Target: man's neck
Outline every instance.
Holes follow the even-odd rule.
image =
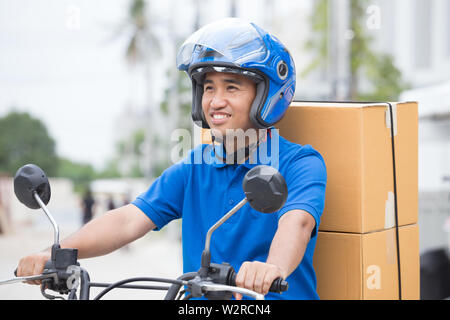
[[[258,129],[251,129],[250,133],[247,131],[234,132],[229,134],[225,136],[223,140],[218,139],[214,140],[222,144],[223,144],[225,155],[226,162],[228,163],[232,161],[234,163],[243,163],[249,158],[260,143],[266,137],[267,133],[267,129],[256,130]]]

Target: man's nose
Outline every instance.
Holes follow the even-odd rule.
[[[213,108],[222,108],[226,106],[227,104],[227,102],[223,92],[220,91],[222,90],[217,90],[217,91],[214,95],[211,100],[210,105]]]

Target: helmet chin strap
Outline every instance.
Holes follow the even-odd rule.
[[[258,146],[262,141],[266,139],[268,132],[266,128],[264,130],[258,130],[258,137],[255,142],[251,142],[246,146],[242,148],[239,148],[232,152],[231,153],[227,152],[224,139],[219,139],[215,136],[211,129],[211,135],[213,146],[213,151],[215,156],[225,163],[230,164],[237,164],[244,163],[247,158],[256,150]],[[215,153],[215,143],[216,141],[222,144],[223,152],[223,157]],[[263,131],[263,134],[260,134],[261,131]]]

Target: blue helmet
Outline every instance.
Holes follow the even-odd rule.
[[[177,56],[177,66],[179,70],[186,71],[192,81],[193,96],[192,111],[192,117],[195,123],[201,122],[203,128],[209,128],[202,110],[203,85],[202,80],[208,71],[237,73],[250,78],[256,83],[256,95],[250,110],[250,119],[257,128],[266,128],[271,126],[282,118],[293,99],[295,90],[296,76],[294,61],[286,48],[279,40],[256,25],[237,18],[227,18],[209,24],[203,27],[190,36],[182,45]]]

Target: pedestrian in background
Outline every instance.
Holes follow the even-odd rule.
[[[107,206],[108,210],[114,210],[116,208],[115,205],[114,200],[112,195],[110,195],[108,199],[108,201]]]
[[[95,200],[89,187],[85,192],[82,202],[83,214],[83,222],[82,220],[83,225],[89,222],[93,217],[93,213],[95,204]]]

